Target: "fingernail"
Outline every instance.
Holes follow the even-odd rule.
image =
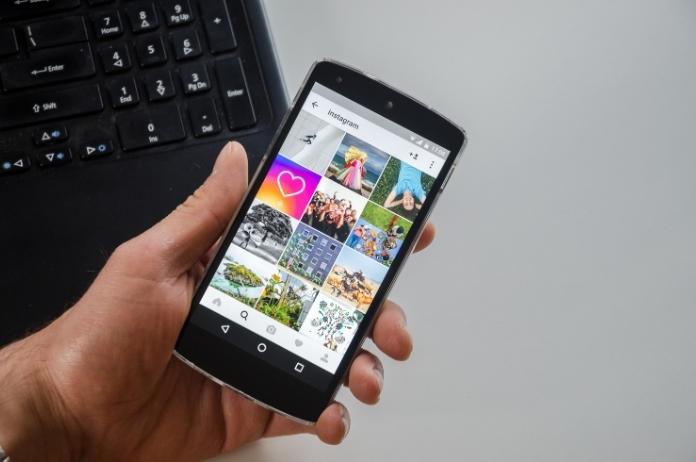
[[[384,381],[384,371],[381,365],[377,364],[376,363],[374,367],[373,368],[374,371],[379,383],[379,387],[380,391],[383,389]]]
[[[340,407],[341,418],[344,426],[344,434],[343,439],[345,439],[349,433],[351,424],[350,417],[345,407],[341,406]]]

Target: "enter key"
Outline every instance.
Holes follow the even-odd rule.
[[[0,69],[0,79],[6,91],[10,91],[52,83],[84,78],[95,75],[96,71],[90,48],[86,42],[81,44],[59,47],[33,52],[29,59],[20,61],[11,61],[4,64]]]

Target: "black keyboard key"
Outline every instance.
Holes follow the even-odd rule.
[[[194,17],[193,12],[189,0],[161,0],[160,3],[162,7],[166,21],[169,26],[174,26],[187,24],[193,21]]]
[[[180,67],[179,74],[185,94],[189,95],[193,94],[202,93],[210,90],[212,86],[205,64],[199,63],[193,63],[195,64],[184,65]]]
[[[68,138],[68,132],[66,127],[61,125],[50,127],[45,127],[35,131],[33,136],[35,144],[39,146],[64,140]]]
[[[84,144],[80,147],[80,159],[84,160],[95,159],[99,157],[104,157],[114,153],[114,144],[110,141],[98,141],[94,143]]]
[[[126,45],[124,44],[120,44],[99,50],[99,52],[105,72],[108,74],[123,72],[131,68],[132,66],[130,54]]]
[[[0,67],[0,79],[5,90],[14,90],[52,83],[62,82],[75,79],[90,77],[97,73],[88,42],[33,52],[29,59],[12,61],[6,63]]]
[[[0,28],[0,56],[4,56],[16,54],[19,50],[18,45],[16,34],[14,29],[10,28]]]
[[[3,156],[0,160],[0,175],[9,174],[20,173],[26,171],[30,168],[31,164],[29,157],[24,155],[18,154],[13,155],[9,155]]]
[[[149,101],[159,101],[169,99],[175,96],[176,92],[170,72],[165,70],[160,71],[149,74],[144,80],[145,86],[148,96]]]
[[[100,39],[107,39],[119,36],[123,34],[123,25],[118,11],[110,11],[97,15],[93,17],[93,22],[97,38]]]
[[[76,8],[80,6],[80,0],[2,0],[0,3],[0,20],[4,20],[12,18],[27,16],[28,17],[35,17],[54,12]]]
[[[108,92],[112,103],[112,107],[116,109],[130,106],[138,104],[140,99],[136,83],[133,77],[120,77],[122,78],[115,79],[107,83]]]
[[[226,111],[229,128],[233,130],[249,127],[256,124],[256,117],[252,101],[249,93],[245,75],[240,58],[226,58],[216,62],[216,72],[221,94]]]
[[[144,111],[122,114],[117,118],[116,123],[123,150],[127,151],[151,147],[184,139],[186,135],[178,107],[174,106],[168,106]]]
[[[193,129],[194,137],[203,137],[216,134],[221,131],[221,127],[216,106],[214,100],[207,98],[190,101],[188,106],[189,110],[189,114]]]
[[[150,2],[139,2],[135,3],[130,3],[126,5],[126,15],[127,15],[133,32],[138,33],[156,29],[159,25],[159,20],[154,5]]]
[[[77,16],[53,19],[35,23],[25,26],[25,32],[29,49],[32,50],[86,41],[88,40],[84,18]]]
[[[182,31],[177,31],[170,34],[170,39],[175,52],[176,60],[182,60],[194,58],[203,54],[198,35],[195,30],[180,30]]]
[[[220,53],[234,50],[237,46],[236,40],[229,14],[225,0],[204,0],[200,2],[202,18],[208,41],[209,48],[212,53]]]
[[[161,36],[150,36],[139,39],[136,43],[135,48],[139,63],[141,67],[153,66],[167,62],[167,55],[165,46]]]
[[[27,124],[32,124],[46,121],[99,112],[103,110],[103,103],[98,85],[90,85],[63,89],[55,89],[34,93],[8,97],[0,100],[0,129],[10,128]]]
[[[91,5],[100,5],[105,4],[112,3],[115,1],[113,0],[87,0],[88,4]]]
[[[42,153],[37,155],[37,162],[40,168],[53,167],[63,165],[69,163],[72,159],[72,153],[69,147],[62,149],[58,149],[47,152]]]
[[[108,156],[114,152],[113,143],[110,141],[99,141],[87,144],[83,144],[80,148],[80,159],[86,160]]]

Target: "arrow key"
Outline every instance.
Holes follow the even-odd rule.
[[[176,92],[170,72],[165,70],[149,73],[148,76],[144,79],[144,83],[147,93],[149,101],[159,101],[169,99],[175,96]]]
[[[42,153],[37,156],[37,161],[38,165],[42,168],[51,167],[62,165],[69,163],[72,159],[72,154],[70,148],[64,148]]]
[[[123,72],[131,68],[132,67],[130,55],[127,46],[123,44],[112,46],[99,50],[99,54],[105,71],[108,74]]]
[[[4,156],[0,161],[0,175],[18,173],[26,171],[30,168],[31,164],[29,157],[22,155],[18,154],[16,155]]]
[[[34,141],[37,146],[64,140],[68,138],[68,132],[65,126],[56,126],[54,127],[45,127],[40,129],[35,132],[33,137]]]
[[[170,39],[175,52],[176,60],[184,60],[193,58],[202,55],[202,50],[198,34],[192,30],[182,30],[170,34]]]
[[[87,160],[107,156],[113,153],[114,151],[113,145],[111,141],[100,141],[96,142],[82,145],[80,149],[80,159]]]

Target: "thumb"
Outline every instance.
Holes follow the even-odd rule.
[[[176,277],[189,270],[205,253],[223,232],[232,218],[247,188],[248,178],[246,153],[242,145],[236,142],[229,142],[222,150],[217,159],[212,172],[208,178],[187,200],[161,221],[151,228],[127,243],[131,247],[130,251],[140,256],[141,263],[134,270],[143,275],[159,279]]]

